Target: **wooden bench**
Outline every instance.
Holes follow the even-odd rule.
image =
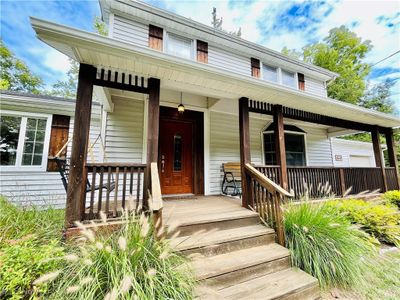
[[[240,197],[242,192],[241,187],[241,166],[239,162],[228,162],[221,165],[224,173],[223,177],[222,188],[222,193],[226,195],[238,196],[239,195]],[[229,189],[233,189],[232,193],[229,194]]]

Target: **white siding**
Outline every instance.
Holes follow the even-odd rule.
[[[333,138],[331,139],[332,145],[332,152],[334,160],[333,161],[335,167],[348,167],[352,166],[351,156],[358,157],[367,161],[368,159],[369,163],[363,167],[369,166],[376,167],[373,148],[372,143],[355,141]],[[341,160],[336,160],[335,155],[341,156]]]
[[[331,151],[330,142],[326,135],[316,134],[306,134],[307,150],[307,157],[308,161],[307,162],[308,166],[332,166],[332,155]]]
[[[251,69],[250,58],[242,56],[237,55],[222,49],[214,47],[215,46],[210,45],[208,51],[208,64],[215,67],[230,71],[234,73],[238,73],[244,75],[251,76]]]
[[[142,46],[148,46],[148,42],[149,26],[144,24],[115,15],[114,18],[114,23],[112,33],[113,38],[117,39],[137,45]]]
[[[226,114],[218,112],[210,112],[210,163],[209,167],[210,173],[210,194],[216,194],[220,193],[222,180],[222,164],[226,162],[240,162],[240,157],[239,136],[238,115]],[[250,142],[252,163],[257,165],[262,164],[262,154],[261,133],[267,121],[255,118],[250,118]]]
[[[49,205],[60,208],[65,207],[66,193],[61,181],[61,178],[58,172],[36,171],[20,171],[16,169],[15,171],[0,171],[0,194],[5,196],[12,202],[17,203],[20,205],[28,205],[32,204],[40,206],[42,205],[46,206]],[[100,132],[100,124],[99,115],[94,115],[91,120],[90,135],[90,143],[94,143]],[[93,150],[88,152],[88,161],[101,161],[100,143],[98,141],[93,148]],[[73,118],[71,118],[69,136],[72,136],[73,128]],[[70,157],[72,143],[68,144],[68,157]]]
[[[109,162],[118,162],[141,163],[142,161],[143,143],[143,115],[144,103],[145,102],[131,99],[113,98],[114,106],[114,111],[107,114],[106,135],[106,160]]]
[[[318,80],[305,76],[305,91],[312,94],[323,97],[327,97],[327,92],[323,81]]]
[[[221,166],[225,162],[239,162],[240,158],[239,137],[238,116],[234,115],[211,111],[210,114],[210,159],[209,167],[210,173],[210,194],[217,194],[221,192],[222,174]],[[329,139],[326,136],[323,129],[309,128],[302,128],[307,132],[306,139],[307,144],[306,147],[308,162],[308,166],[332,166],[332,156]],[[250,117],[250,131],[251,157],[252,163],[258,165],[263,163],[262,146],[262,141],[261,134],[266,125],[271,121],[258,118]]]

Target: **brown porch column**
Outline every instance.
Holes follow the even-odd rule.
[[[240,148],[241,176],[242,180],[242,207],[248,207],[252,201],[251,196],[251,182],[250,177],[246,175],[245,164],[251,163],[250,142],[249,120],[248,99],[243,97],[239,99],[239,126]]]
[[[147,145],[147,159],[146,161],[147,165],[145,177],[144,188],[144,204],[145,208],[148,208],[147,202],[148,198],[148,192],[147,192],[150,188],[150,170],[151,162],[158,162],[158,151],[159,129],[160,100],[160,80],[156,78],[149,78],[148,81],[149,94],[148,115]]]
[[[70,165],[70,171],[68,181],[65,224],[66,228],[73,226],[74,221],[81,221],[83,217],[85,206],[86,186],[87,174],[85,168],[87,155],[92,101],[93,83],[96,75],[96,68],[90,65],[84,64],[80,64],[79,72],[74,122],[73,138]]]
[[[274,130],[275,140],[275,145],[276,159],[277,163],[280,167],[280,183],[282,187],[286,190],[288,190],[288,178],[287,173],[286,152],[285,148],[284,127],[283,114],[281,105],[274,105],[273,121],[275,126]]]
[[[382,177],[382,184],[383,182],[382,188],[382,192],[388,191],[387,190],[387,182],[386,178],[385,165],[384,161],[382,157],[382,151],[381,147],[379,130],[377,126],[374,126],[371,132],[372,139],[376,166],[380,168]]]
[[[390,128],[389,127],[385,133],[386,142],[388,150],[389,166],[395,168],[395,172],[397,185],[397,189],[400,189],[399,170],[398,165],[398,161],[396,153],[395,143],[393,137],[393,129]]]

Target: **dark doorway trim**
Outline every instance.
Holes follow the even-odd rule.
[[[193,190],[195,195],[204,195],[204,113],[202,112],[187,110],[182,114],[179,114],[176,108],[161,106],[160,109],[160,119],[167,120],[171,120],[189,122],[193,123],[193,164],[194,168],[193,173]]]

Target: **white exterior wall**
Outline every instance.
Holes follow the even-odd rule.
[[[208,64],[222,69],[248,76],[251,76],[251,66],[249,57],[240,56],[233,53],[210,45],[208,49]]]
[[[111,25],[110,33],[111,37],[125,42],[144,47],[148,47],[148,43],[149,25],[117,15],[113,15]],[[235,73],[247,76],[251,76],[251,69],[250,56],[243,55],[221,48],[214,44],[209,43],[208,52],[208,64],[217,68],[223,69]],[[305,75],[305,91],[312,94],[322,97],[327,97],[327,92],[323,81]],[[285,67],[275,63],[272,65],[285,69]],[[186,34],[181,34],[185,37],[192,38]],[[290,71],[296,72],[296,70],[294,69]],[[169,28],[164,29],[168,32]]]
[[[219,194],[221,190],[222,176],[222,164],[226,162],[240,162],[240,156],[238,115],[236,115],[210,111],[210,160],[209,164],[210,176],[210,194]],[[323,129],[313,128],[308,128],[300,127],[307,132],[306,139],[307,165],[312,166],[332,166],[332,155],[330,147],[330,140],[327,138],[326,133]],[[255,165],[263,164],[262,141],[262,132],[267,125],[270,124],[271,120],[259,118],[250,117],[250,138],[251,160]]]
[[[65,207],[66,193],[61,181],[61,178],[58,172],[49,172],[32,167],[32,170],[19,170],[17,167],[13,170],[3,170],[0,166],[0,194],[5,196],[12,202],[22,205],[27,205],[31,204],[38,205],[51,205],[55,207]],[[75,104],[73,101],[63,100],[57,100],[45,98],[22,97],[16,96],[12,98],[2,96],[2,110],[8,110],[17,112],[36,113],[41,113],[50,115],[54,114],[71,115],[69,134],[71,138],[73,131],[73,115]],[[100,133],[100,106],[95,104],[92,106],[92,117],[90,131],[90,142],[93,143]],[[101,147],[98,142],[88,154],[88,161],[101,161],[102,158]],[[69,158],[72,144],[70,143],[67,149]],[[46,157],[48,153],[43,153]]]
[[[333,161],[335,167],[353,167],[356,159],[358,158],[362,159],[366,164],[362,167],[374,167],[376,166],[374,154],[373,147],[372,143],[355,141],[340,139],[336,138],[332,138],[331,141],[332,145]],[[340,157],[334,157],[338,155]],[[352,157],[355,159],[352,161]]]
[[[312,94],[323,97],[327,97],[327,90],[326,90],[324,82],[316,79],[311,78],[307,76],[305,76],[305,91]]]
[[[119,98],[113,98],[114,106],[114,111],[107,114],[106,133],[105,144],[106,142],[106,160],[109,162],[118,162],[141,163],[143,158],[143,130],[144,102],[139,100]]]
[[[149,26],[135,21],[131,20],[115,15],[114,16],[114,21],[112,31],[112,37],[117,39],[137,45],[147,47],[149,38]]]

